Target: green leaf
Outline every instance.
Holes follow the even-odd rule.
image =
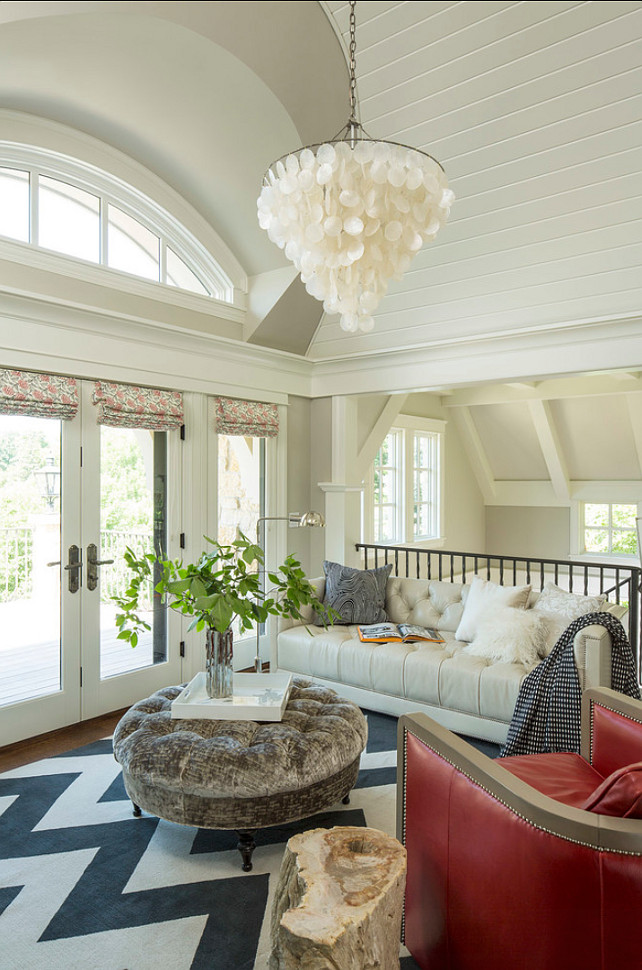
[[[196,577],[191,580],[190,589],[191,594],[197,599],[208,595],[208,591],[204,583],[199,577]]]
[[[217,602],[212,606],[211,613],[214,620],[214,625],[218,632],[224,632],[231,624],[233,617],[233,608],[226,602],[224,597],[220,595]]]

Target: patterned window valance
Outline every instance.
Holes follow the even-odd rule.
[[[116,427],[139,428],[160,431],[172,430],[181,426],[184,422],[183,396],[180,392],[159,390],[151,388],[98,381],[94,384],[93,402],[98,408],[98,423]]]
[[[0,413],[67,420],[72,420],[78,411],[79,401],[77,382],[72,378],[6,369],[0,369]]]
[[[223,434],[250,437],[276,437],[279,429],[278,407],[273,404],[225,398],[216,398],[216,429],[218,433]]]

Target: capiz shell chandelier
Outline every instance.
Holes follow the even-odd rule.
[[[350,0],[350,117],[345,127],[330,141],[305,147],[275,161],[266,174],[257,204],[259,224],[297,269],[308,292],[322,302],[326,314],[339,314],[341,328],[349,332],[370,332],[374,326],[372,314],[387,291],[390,280],[400,280],[424,242],[433,240],[447,220],[455,194],[450,190],[443,167],[429,153],[396,143],[371,139],[357,119],[356,76],[356,0]]]

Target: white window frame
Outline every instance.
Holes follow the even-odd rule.
[[[609,547],[612,543],[611,508],[615,504],[631,505],[637,507],[637,514],[636,519],[642,516],[642,503],[628,497],[600,496],[584,498],[573,503],[571,511],[571,555],[585,560],[597,562],[605,562],[629,566],[638,564],[639,558],[639,549],[637,554],[614,553],[610,552],[603,553],[587,552],[585,545],[585,528],[584,511],[587,504],[609,505]]]
[[[387,433],[398,432],[401,454],[397,463],[398,471],[396,521],[396,537],[392,540],[381,540],[375,535],[374,520],[375,505],[374,498],[374,461],[366,478],[364,496],[364,541],[395,544],[433,545],[443,543],[445,514],[444,505],[444,458],[446,422],[441,420],[399,415]],[[431,534],[414,536],[414,440],[416,434],[434,436],[432,446],[434,461],[432,472],[432,488],[430,497],[431,513]]]
[[[405,449],[404,434],[401,428],[391,427],[383,440],[393,435],[393,464],[382,466],[382,470],[392,474],[394,498],[393,502],[375,501],[375,462],[371,465],[370,474],[370,486],[369,491],[372,511],[370,519],[372,534],[375,542],[383,542],[394,543],[402,541],[404,514],[404,457]],[[376,535],[375,526],[375,514],[377,507],[380,512],[380,522],[383,518],[383,509],[392,508],[394,535],[389,539],[383,539]]]
[[[29,172],[31,241],[26,243],[0,235],[0,245],[36,255],[40,261],[59,261],[65,264],[67,276],[88,275],[92,281],[97,270],[100,274],[98,281],[108,283],[111,276],[116,287],[119,279],[163,291],[172,303],[175,294],[211,304],[212,300],[230,304],[234,303],[234,286],[228,275],[213,256],[175,216],[135,187],[103,170],[74,158],[23,145],[0,141],[0,166]],[[40,175],[53,178],[90,193],[99,199],[100,221],[100,262],[95,262],[40,247],[37,242],[38,179]],[[161,277],[165,276],[167,247],[171,248],[186,264],[208,291],[208,295],[182,289],[164,282],[151,280],[110,267],[107,263],[106,222],[108,204],[114,205],[159,237]]]

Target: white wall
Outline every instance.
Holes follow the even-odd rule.
[[[484,551],[491,554],[529,556],[536,558],[557,559],[568,559],[570,555],[570,508],[488,506],[486,510],[486,543]]]
[[[311,415],[311,404],[309,400],[299,397],[291,396],[288,401],[287,414],[288,451],[287,458],[287,508],[286,512],[305,512],[311,508],[310,503],[311,490],[310,485],[311,457],[310,425]],[[316,530],[305,528],[290,528],[286,526],[287,534],[286,552],[294,554],[301,562],[306,573],[310,576],[311,562],[311,533]]]
[[[321,398],[312,401],[310,407],[310,508],[326,514],[325,493],[318,487],[318,483],[331,480],[332,474],[332,403],[330,398]],[[310,538],[311,575],[322,575],[322,562],[325,557],[325,529],[312,529]]]

